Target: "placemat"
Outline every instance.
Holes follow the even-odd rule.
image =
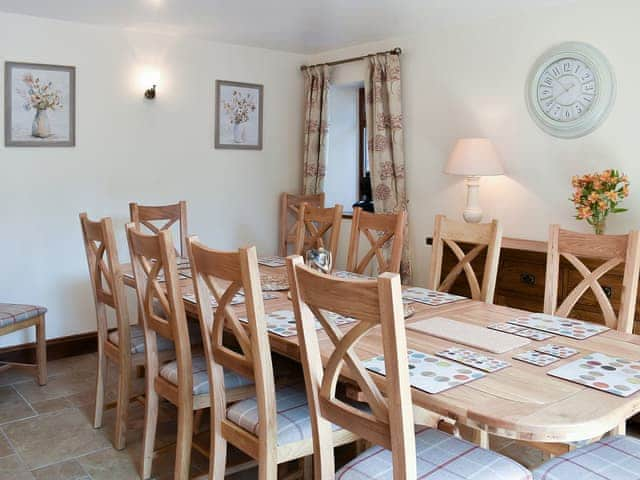
[[[266,256],[258,258],[258,264],[270,267],[281,267],[286,265],[286,261],[285,258],[278,256]]]
[[[418,287],[412,287],[404,290],[402,295],[403,299],[434,306],[450,303],[466,299],[465,297]]]
[[[267,326],[267,330],[272,333],[276,334],[283,337],[297,336],[297,331],[295,315],[292,310],[279,310],[266,314]],[[356,321],[355,319],[339,315],[332,312],[323,311],[327,318],[333,320],[334,324],[338,326],[352,323]],[[320,330],[323,329],[322,324],[316,320],[316,330]],[[247,322],[247,317],[240,317],[239,320],[245,323]]]
[[[241,293],[236,293],[229,304],[236,305],[245,303],[245,296]],[[188,293],[183,295],[183,299],[191,303],[196,304],[197,302],[196,295],[193,293]],[[268,300],[278,298],[277,294],[265,293],[262,294],[263,300]],[[218,308],[218,303],[214,296],[210,296],[211,304],[214,308]]]
[[[640,363],[599,353],[593,353],[548,372],[549,375],[613,394],[622,397],[628,397],[640,390]]]
[[[445,358],[491,373],[505,368],[510,366],[509,363],[493,357],[483,355],[468,349],[452,346],[444,350],[436,353],[436,355]]]
[[[547,332],[580,340],[584,340],[593,336],[609,330],[606,326],[599,325],[588,322],[549,315],[540,313],[535,313],[524,316],[518,317],[507,322],[509,323]]]
[[[457,386],[468,383],[474,380],[484,377],[485,373],[478,370],[425,353],[409,349],[407,350],[409,367],[410,382],[411,386],[432,394],[439,393]],[[369,370],[386,376],[384,356],[376,356],[362,363]]]
[[[507,323],[495,323],[487,326],[487,328],[511,334],[531,339],[532,340],[540,341],[547,340],[554,337],[554,335],[545,332]]]
[[[343,279],[355,280],[371,280],[375,279],[375,277],[359,274],[353,272],[343,271],[335,271],[334,273],[333,271],[333,276]]]
[[[437,337],[483,350],[493,353],[500,354],[530,344],[530,340],[525,338],[515,337],[509,334],[497,331],[493,331],[483,327],[442,317],[434,317],[409,324],[406,328]]]

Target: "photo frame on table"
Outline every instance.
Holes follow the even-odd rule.
[[[76,68],[71,66],[13,62],[5,62],[5,147],[75,147],[76,121]]]
[[[216,80],[215,107],[215,149],[230,149],[261,150],[263,135],[263,85],[228,81]]]

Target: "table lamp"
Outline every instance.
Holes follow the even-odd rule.
[[[449,157],[444,170],[446,174],[466,176],[467,194],[467,204],[462,216],[467,223],[479,223],[482,218],[482,211],[479,204],[479,188],[481,176],[491,176],[504,174],[504,170],[500,159],[494,146],[490,140],[485,138],[466,138],[458,140]]]

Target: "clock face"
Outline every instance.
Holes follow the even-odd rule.
[[[530,111],[534,119],[543,130],[555,136],[569,138],[585,135],[595,129],[605,118],[613,102],[615,95],[615,83],[612,71],[605,57],[597,50],[583,43],[568,42],[549,51],[539,59],[530,76],[527,98]]]

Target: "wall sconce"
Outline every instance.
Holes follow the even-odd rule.
[[[144,93],[144,97],[147,99],[155,99],[156,95],[156,86],[155,83],[152,87],[147,89]]]
[[[144,89],[145,87],[144,96],[147,99],[155,99],[156,95],[156,89],[159,82],[160,75],[158,71],[149,68],[145,68],[142,72],[140,76],[140,82]]]

